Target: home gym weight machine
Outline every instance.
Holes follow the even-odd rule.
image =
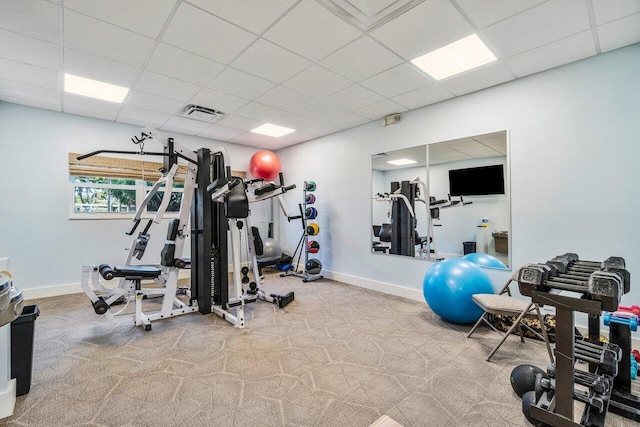
[[[140,137],[131,138],[133,142],[139,145],[141,151],[100,150],[78,157],[78,161],[102,153],[109,153],[164,156],[163,175],[150,191],[133,219],[134,225],[127,235],[132,235],[142,220],[141,215],[146,205],[157,191],[164,184],[164,195],[157,214],[133,240],[125,265],[111,267],[105,264],[83,267],[82,288],[91,300],[97,314],[103,314],[112,317],[124,311],[112,312],[111,306],[123,300],[126,304],[134,298],[136,307],[135,324],[144,326],[145,330],[151,329],[151,322],[197,311],[203,314],[215,313],[239,328],[245,327],[244,305],[256,301],[256,295],[244,295],[240,278],[240,265],[237,220],[248,217],[248,202],[241,179],[232,177],[224,149],[213,151],[202,147],[195,152],[175,143],[174,139],[165,136],[153,128],[146,127]],[[179,159],[186,161],[185,185],[178,218],[170,220],[167,241],[162,249],[160,265],[131,265],[132,258],[142,259],[149,237],[148,231],[153,222],[159,223],[166,210],[169,201],[173,179],[177,173]],[[186,304],[178,298],[178,272],[179,268],[191,268],[191,287],[185,291],[190,300]],[[233,294],[229,296],[227,230],[231,231],[232,254],[234,267],[234,281]],[[162,297],[162,309],[152,312],[143,312],[142,305],[143,298]],[[155,140],[163,144],[163,152],[144,152],[144,142],[149,139]],[[191,239],[191,259],[181,258],[187,237]],[[114,289],[100,284],[100,276],[107,281],[119,277],[119,283]],[[162,286],[151,288],[142,286],[142,281],[151,279]],[[92,284],[99,294],[90,289],[89,276]]]
[[[251,269],[245,266],[240,269],[242,275],[241,282],[249,285],[249,289],[246,291],[248,295],[253,295],[261,300],[277,305],[279,308],[283,308],[295,300],[295,293],[291,291],[284,295],[280,295],[266,292],[260,287],[263,283],[264,277],[261,272],[262,268],[258,260],[258,256],[262,253],[262,241],[257,227],[252,226],[250,219],[250,214],[243,221],[242,226],[238,228],[238,235],[240,235],[240,228],[246,229],[246,237]],[[284,185],[283,173],[279,173],[279,184],[272,182],[265,182],[261,179],[245,181],[240,184],[242,188],[247,194],[248,203],[254,203],[274,198],[277,198],[283,211],[289,220],[297,218],[289,216],[284,203],[283,196],[286,192],[296,188],[295,184],[288,186]],[[252,271],[254,279],[252,282],[249,277],[249,271]]]
[[[453,200],[450,195],[445,199],[438,200],[430,195],[428,204],[426,200],[428,192],[426,183],[417,177],[410,181],[391,182],[391,192],[374,194],[373,200],[382,201],[389,203],[388,216],[390,223],[381,224],[379,231],[374,229],[374,236],[379,238],[381,242],[390,242],[390,247],[374,242],[373,248],[374,252],[382,252],[410,256],[416,256],[416,246],[420,246],[419,256],[428,259],[440,260],[435,235],[435,227],[434,220],[440,219],[440,210],[448,208],[472,204],[472,202],[465,202],[461,195],[459,200]],[[416,202],[424,203],[426,212],[428,236],[419,236],[417,229]]]

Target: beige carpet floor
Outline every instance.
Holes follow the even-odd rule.
[[[281,278],[268,275],[264,288],[270,292],[295,291],[296,301],[283,309],[262,301],[248,306],[247,329],[239,330],[214,315],[192,314],[153,323],[152,332],[133,325],[132,317],[125,315],[111,321],[96,315],[84,293],[36,300],[42,314],[36,321],[33,379],[30,393],[17,399],[14,416],[0,422],[4,426],[290,426],[367,427],[384,413],[405,426],[528,426],[522,414],[520,399],[513,393],[509,381],[510,370],[520,363],[533,363],[545,368],[547,361],[543,343],[532,340],[523,345],[515,335],[508,340],[489,363],[483,360],[499,337],[486,327],[469,339],[464,336],[470,327],[448,324],[433,314],[425,304],[327,280],[305,283],[294,277]],[[631,426],[637,424],[611,414],[607,418],[607,426]]]

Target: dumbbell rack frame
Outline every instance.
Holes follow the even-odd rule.
[[[556,345],[555,354],[556,358],[555,391],[550,410],[543,409],[536,405],[531,406],[531,417],[553,426],[604,426],[607,408],[602,413],[588,404],[585,404],[582,420],[590,420],[589,424],[576,423],[573,419],[574,401],[574,374],[575,356],[574,351],[575,331],[574,312],[577,311],[593,315],[599,316],[602,311],[602,302],[577,298],[533,290],[532,295],[532,301],[540,305],[550,305],[556,307]],[[606,399],[605,405],[609,405],[609,399]]]
[[[640,398],[631,394],[630,354],[631,338],[629,325],[612,322],[610,338],[612,344],[604,346],[600,343],[600,316],[604,310],[612,311],[618,307],[621,295],[630,291],[630,276],[624,265],[624,258],[611,257],[601,263],[579,260],[575,253],[556,257],[545,264],[529,264],[526,270],[520,272],[518,282],[522,295],[531,295],[532,301],[540,305],[548,304],[556,307],[557,326],[555,380],[555,395],[543,394],[531,408],[531,416],[544,423],[555,426],[604,426],[607,410],[640,422]],[[574,386],[576,377],[585,374],[575,370],[575,358],[589,362],[589,375],[606,374],[611,380],[611,386],[594,393],[592,401],[589,394],[577,393],[586,404],[580,424],[573,422],[573,401],[577,398]],[[589,320],[589,340],[575,342],[574,311],[587,313]],[[559,295],[559,290],[568,290],[582,294],[579,298]],[[543,274],[544,268],[557,271],[546,278]],[[530,288],[533,283],[537,288]]]
[[[613,389],[609,406],[609,412],[640,422],[640,397],[631,393],[631,331],[629,326],[613,322],[609,325],[610,330],[609,339],[610,343],[617,344],[622,350],[622,359],[619,363],[618,375],[614,379]],[[596,343],[600,336],[600,316],[589,316],[589,340]],[[594,366],[590,363],[590,371],[593,372]]]
[[[309,239],[308,239],[306,211],[307,205],[307,194],[308,182],[304,180],[303,189],[303,194],[302,199],[303,203],[298,205],[299,206],[303,232],[300,240],[292,257],[292,263],[291,269],[282,274],[281,277],[288,276],[295,276],[303,279],[303,282],[308,282],[318,280],[323,278],[323,275],[314,275],[307,273],[306,266],[309,259],[308,254],[307,247]],[[303,270],[297,270],[303,253],[304,253],[304,266]],[[293,263],[299,247],[301,252],[298,256],[298,260],[294,265]]]

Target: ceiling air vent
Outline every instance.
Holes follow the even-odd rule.
[[[357,26],[365,31],[369,31],[386,23],[414,7],[423,2],[425,0],[315,0],[341,18]]]
[[[220,119],[224,114],[222,111],[217,110],[210,108],[196,105],[192,104],[188,104],[183,110],[181,116],[187,118],[204,122],[212,123]]]

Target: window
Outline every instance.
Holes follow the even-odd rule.
[[[95,156],[81,161],[77,161],[78,154],[69,153],[69,177],[71,197],[70,218],[103,219],[123,218],[130,219],[137,210],[151,188],[160,177],[162,164],[154,162],[115,158],[103,156]],[[175,216],[179,212],[184,182],[180,177],[176,176],[172,186],[173,190],[169,204],[166,210],[167,217]],[[161,203],[164,192],[162,186],[147,205],[144,213],[150,216],[156,213]],[[178,173],[186,173],[186,167],[180,165]]]
[[[78,162],[77,158],[81,154],[69,153],[70,213],[71,219],[110,219],[119,218],[130,219],[142,203],[151,188],[161,176],[162,163],[158,162],[111,157],[97,155]],[[178,171],[173,181],[171,198],[167,207],[165,217],[177,217],[182,199],[184,188],[184,176],[187,172],[187,166],[182,164],[178,166]],[[162,185],[147,205],[143,215],[150,217],[156,214],[164,195],[164,187]],[[232,175],[246,179],[246,171],[232,171]],[[151,156],[138,156],[146,159]]]

